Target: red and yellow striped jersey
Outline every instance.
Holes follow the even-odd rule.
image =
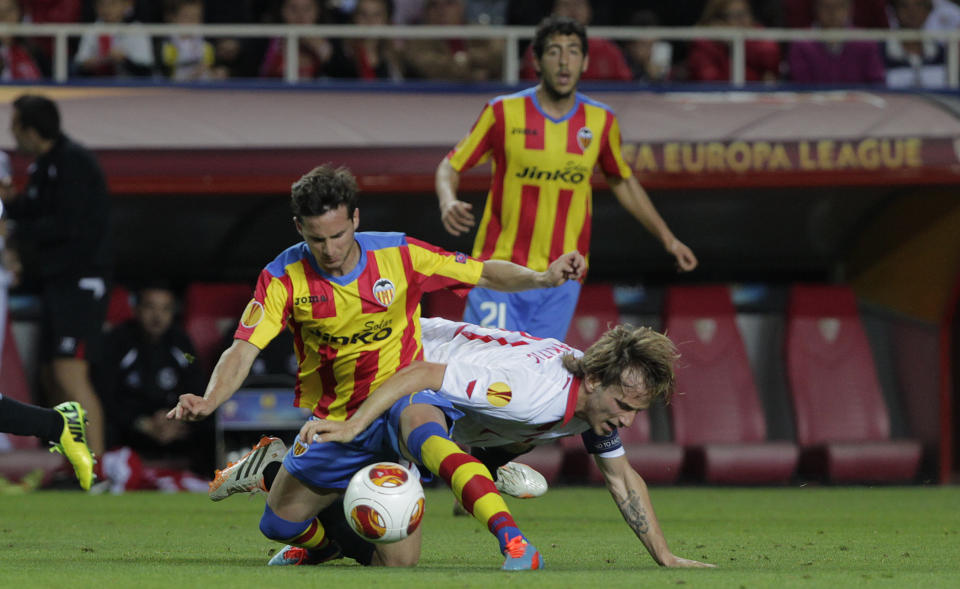
[[[589,250],[592,195],[590,180],[597,162],[605,174],[627,179],[632,172],[622,158],[619,126],[616,117],[609,107],[578,93],[575,105],[563,119],[554,119],[544,113],[537,100],[535,87],[515,94],[498,97],[487,104],[468,135],[450,151],[447,157],[455,170],[461,172],[488,159],[492,160],[492,182],[475,241],[473,255],[481,259],[503,259],[541,271],[564,252],[576,249],[586,256]]]
[[[355,269],[345,276],[332,276],[320,270],[306,243],[302,242],[285,250],[261,272],[253,298],[244,312],[234,336],[262,349],[286,326],[292,331],[299,364],[295,405],[312,409],[318,417],[339,420],[348,418],[372,390],[401,368],[423,356],[420,323],[420,301],[423,293],[446,287],[465,292],[480,280],[483,263],[460,253],[451,253],[398,233],[359,232],[354,235],[361,249],[360,259]]]

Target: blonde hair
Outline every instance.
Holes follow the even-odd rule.
[[[568,354],[562,358],[565,369],[581,379],[592,377],[598,379],[604,387],[621,383],[623,371],[636,370],[641,376],[651,402],[659,398],[668,404],[675,388],[674,364],[679,357],[675,345],[667,336],[647,327],[635,327],[628,325],[619,325],[602,334],[599,340],[589,347],[580,359]]]

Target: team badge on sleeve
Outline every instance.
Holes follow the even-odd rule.
[[[373,294],[376,299],[382,306],[387,307],[393,302],[396,292],[395,285],[389,279],[383,278],[379,278],[375,283],[373,287]]]
[[[506,383],[500,382],[495,382],[490,385],[487,390],[487,399],[490,404],[496,407],[504,407],[512,400],[512,392],[510,388]]]
[[[259,301],[252,299],[245,308],[241,317],[241,325],[246,328],[252,328],[258,325],[262,320],[264,316],[264,307]]]

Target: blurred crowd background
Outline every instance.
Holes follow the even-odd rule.
[[[113,23],[355,25],[533,26],[550,13],[569,16],[591,26],[613,26],[632,31],[638,28],[709,26],[742,28],[951,30],[960,27],[960,6],[949,0],[678,0],[673,2],[594,0],[17,0],[0,0],[0,23]],[[152,37],[133,31],[116,35],[87,34],[70,40],[70,77],[142,77],[182,81],[239,78],[282,78],[284,71],[284,41],[279,38],[205,38],[194,35]],[[885,84],[890,87],[941,87],[946,84],[945,47],[939,42],[811,41],[780,42],[755,39],[746,43],[746,80],[752,82],[814,84]],[[298,71],[300,80],[353,79],[472,81],[500,80],[502,76],[504,44],[501,39],[346,39],[313,37],[300,39]],[[590,63],[585,80],[642,81],[651,83],[728,81],[730,77],[730,48],[727,42],[712,40],[625,40],[590,38]],[[52,77],[52,38],[6,38],[0,39],[0,77],[4,80],[39,80]],[[531,51],[521,45],[521,78],[535,79]]]

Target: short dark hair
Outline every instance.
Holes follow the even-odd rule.
[[[580,40],[583,53],[587,55],[588,50],[587,35],[585,27],[577,21],[565,16],[548,16],[541,21],[536,31],[532,46],[534,54],[538,60],[542,58],[547,42],[551,36],[559,34],[562,35],[577,35]]]
[[[34,129],[43,139],[52,140],[59,138],[61,134],[61,121],[58,108],[55,102],[45,96],[32,94],[24,94],[14,100],[13,105],[18,115],[20,125],[25,128]]]
[[[130,298],[134,305],[138,305],[141,301],[143,292],[156,290],[167,291],[174,295],[175,300],[177,297],[177,291],[169,280],[159,277],[152,277],[138,282],[131,287]]]
[[[313,169],[292,185],[291,194],[291,208],[295,217],[300,220],[306,217],[322,215],[341,206],[346,206],[348,215],[352,217],[358,205],[358,187],[355,178],[347,168],[341,166],[336,168],[329,164],[324,164]]]

